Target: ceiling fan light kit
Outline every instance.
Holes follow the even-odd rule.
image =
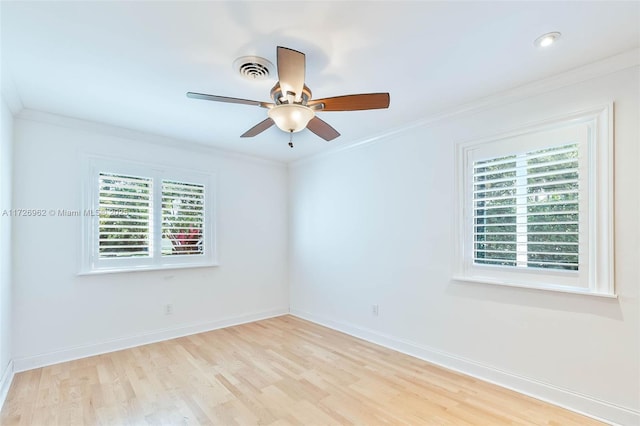
[[[304,54],[295,50],[284,47],[277,46],[277,71],[279,80],[270,92],[273,103],[220,96],[191,92],[187,92],[187,97],[218,102],[243,104],[268,108],[267,118],[244,133],[240,137],[253,137],[263,132],[275,124],[279,129],[290,134],[308,129],[318,136],[328,141],[335,139],[341,134],[315,114],[321,111],[350,111],[388,108],[390,101],[389,93],[374,93],[347,95],[312,100],[311,90],[305,85],[305,74],[306,60]],[[268,76],[268,62],[257,65],[254,56],[246,68],[248,74],[265,72]],[[233,67],[239,67],[242,74],[242,66],[248,57],[244,57],[237,60]],[[290,139],[289,146],[293,146]]]
[[[294,133],[298,132],[306,128],[309,122],[315,115],[312,109],[300,104],[293,103],[289,104],[279,104],[269,109],[268,115],[275,123],[278,128],[284,131]]]

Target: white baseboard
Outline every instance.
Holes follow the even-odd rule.
[[[10,387],[14,377],[14,364],[13,360],[10,360],[5,369],[2,373],[0,380],[0,409],[2,409],[7,396]]]
[[[288,308],[283,308],[226,318],[218,320],[200,323],[189,324],[111,340],[72,347],[65,348],[57,351],[24,357],[14,357],[13,366],[16,372],[20,372],[55,364],[130,348],[213,330],[256,321],[288,314]]]
[[[412,342],[401,339],[348,323],[336,321],[292,308],[290,314],[315,323],[426,361],[500,386],[517,392],[605,422],[620,425],[640,425],[640,412],[632,409],[623,407],[582,394],[531,378],[514,374]]]

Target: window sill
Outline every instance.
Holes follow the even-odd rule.
[[[104,275],[103,274],[136,272],[151,271],[159,271],[179,269],[188,269],[201,268],[218,267],[219,263],[211,262],[213,263],[193,264],[185,264],[163,265],[156,265],[136,267],[118,268],[109,268],[81,271],[77,273],[77,276]]]
[[[564,286],[544,285],[533,286],[535,285],[518,284],[489,278],[478,278],[455,275],[451,279],[456,281],[476,283],[521,288],[544,291],[548,291],[573,294],[606,298],[612,299],[616,299],[618,298],[617,294],[603,293],[597,293],[587,290],[589,289],[572,288]]]

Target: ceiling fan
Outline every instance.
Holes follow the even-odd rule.
[[[289,48],[277,46],[277,71],[279,80],[271,90],[270,96],[273,102],[264,102],[191,92],[187,92],[187,97],[192,98],[219,102],[243,104],[262,107],[268,109],[268,117],[244,133],[240,137],[254,137],[274,125],[291,135],[306,128],[318,136],[328,141],[335,139],[341,134],[323,120],[316,116],[316,112],[323,111],[350,111],[388,108],[390,101],[389,93],[372,93],[347,95],[318,99],[312,99],[311,91],[305,84],[305,54]],[[293,146],[290,135],[289,146]]]

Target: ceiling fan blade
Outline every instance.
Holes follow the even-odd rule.
[[[327,141],[330,141],[341,135],[334,128],[327,123],[316,116],[312,119],[311,119],[307,125],[307,128],[318,136],[322,138]]]
[[[313,105],[324,104],[322,111],[353,111],[358,110],[381,109],[388,108],[390,103],[390,98],[389,93],[369,93],[367,94],[360,94],[348,95],[312,100],[307,103],[307,106],[312,107]]]
[[[295,93],[295,100],[299,102],[301,98],[305,81],[305,54],[298,51],[284,47],[277,46],[277,68],[279,81],[283,96],[287,96],[287,92],[291,92]]]
[[[250,129],[240,136],[244,138],[249,137],[253,137],[261,133],[269,128],[275,124],[275,123],[271,118],[267,118]]]
[[[255,106],[259,106],[265,108],[269,108],[275,105],[274,104],[263,102],[243,99],[213,95],[191,92],[187,92],[187,97],[195,99],[199,99],[219,102],[230,103],[243,104]]]

